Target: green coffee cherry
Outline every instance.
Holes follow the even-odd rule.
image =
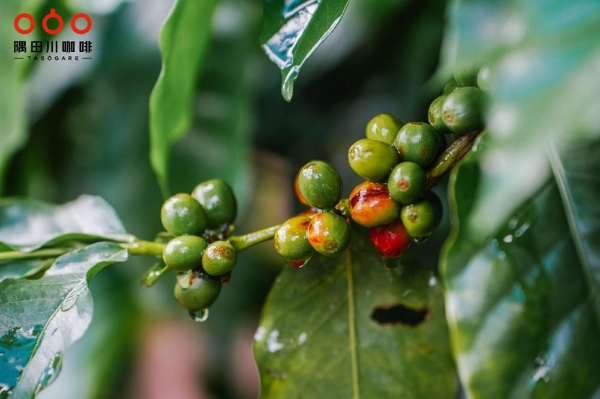
[[[454,70],[454,78],[456,82],[459,87],[477,87],[477,76],[479,69],[471,66],[460,66]]]
[[[351,146],[348,153],[348,157],[349,163],[354,172],[365,179],[371,181],[384,181],[387,177],[392,169],[399,161],[399,157],[397,152],[394,147],[383,142],[369,139],[360,139]]]
[[[217,241],[209,244],[202,256],[202,266],[206,273],[213,276],[219,276],[230,272],[235,267],[237,259],[237,253],[233,246],[228,241]]]
[[[416,163],[425,167],[434,159],[438,151],[438,140],[436,131],[429,124],[417,122],[411,122],[404,125],[399,131],[394,143],[402,160]]]
[[[366,127],[366,138],[379,141],[387,144],[392,145],[399,129],[400,129],[403,123],[394,116],[390,114],[383,113],[378,115],[377,115],[370,120]]]
[[[314,255],[315,251],[308,241],[307,235],[307,231],[311,218],[306,216],[298,216],[290,219],[283,223],[276,232],[274,236],[274,246],[278,253],[283,257],[286,262],[295,267],[301,267]]]
[[[445,124],[452,132],[461,135],[467,134],[482,127],[483,123],[483,119],[482,112],[485,99],[485,95],[480,89],[473,87],[465,87],[463,88],[458,88],[447,96],[442,106],[442,117]]]
[[[205,211],[200,204],[191,196],[187,194],[181,193],[168,198],[163,204],[161,210],[161,221],[166,231],[175,236],[187,234],[196,235],[201,235],[207,227],[207,219]]]
[[[298,184],[301,194],[310,206],[321,209],[333,209],[341,198],[342,190],[342,181],[340,176],[336,170],[325,161],[315,160],[308,163],[301,168],[298,177]]]
[[[418,164],[411,162],[401,162],[392,171],[388,180],[388,188],[390,196],[396,201],[402,204],[410,204],[420,198],[421,194],[425,191],[427,182],[425,170]]]
[[[491,83],[491,71],[489,67],[482,67],[479,71],[478,75],[477,76],[477,86],[483,91],[487,93],[490,89]]]
[[[443,91],[443,95],[446,95],[450,93],[455,89],[458,87],[458,86],[455,80],[453,79],[452,79],[444,86]]]
[[[327,212],[323,212],[315,215],[310,221],[307,232],[307,238],[313,248],[319,253],[325,256],[334,256],[340,254],[348,247],[350,239],[350,228],[346,219],[336,214]]]
[[[209,276],[203,273],[193,271],[177,276],[177,282],[174,289],[174,293],[175,297],[181,305],[189,311],[194,312],[209,308],[219,296],[222,287],[221,278]]]
[[[422,200],[413,204],[403,207],[400,213],[401,220],[404,225],[409,236],[415,239],[421,239],[429,237],[437,225],[436,224],[437,214],[436,216],[436,211],[432,203],[426,200]]]
[[[383,183],[363,182],[354,188],[349,197],[349,207],[351,218],[358,224],[365,227],[374,227],[386,225],[398,217],[400,209],[400,205],[390,197],[387,184]]]
[[[432,127],[438,132],[442,134],[445,133],[450,133],[449,129],[448,129],[443,121],[442,116],[442,106],[446,96],[442,95],[433,100],[429,107],[428,114],[428,120]]]
[[[181,272],[189,270],[201,264],[202,256],[204,251],[208,245],[204,238],[196,236],[187,235],[177,237],[168,242],[163,252],[163,259],[167,267],[172,270]]]
[[[193,191],[192,195],[202,206],[206,213],[209,228],[218,228],[224,224],[233,222],[237,215],[237,203],[233,192],[230,186],[222,180],[218,179],[212,179],[198,184]]]

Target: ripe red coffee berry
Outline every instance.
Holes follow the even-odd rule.
[[[400,205],[390,197],[387,184],[383,183],[376,183],[367,181],[360,184],[354,188],[350,195],[349,200],[350,215],[356,223],[365,227],[374,227],[386,225],[398,217],[400,210]]]
[[[399,218],[386,225],[370,229],[370,238],[372,243],[383,258],[395,258],[401,256],[406,248],[407,248],[411,245],[412,241],[405,228],[401,220]]]

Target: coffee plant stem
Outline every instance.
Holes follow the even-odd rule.
[[[242,251],[257,244],[267,241],[273,238],[280,225],[276,225],[244,235],[230,237],[228,240],[233,246],[237,252]]]
[[[437,158],[434,162],[432,167],[427,171],[427,184],[429,188],[431,188],[438,184],[440,179],[445,175],[450,172],[455,165],[469,152],[473,145],[475,140],[482,132],[481,129],[470,134],[460,137],[456,140],[441,154]]]
[[[121,244],[121,246],[127,249],[130,255],[140,255],[161,256],[165,247],[165,244],[161,243],[145,241],[141,240],[137,240],[130,244]]]

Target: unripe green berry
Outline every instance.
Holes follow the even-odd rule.
[[[432,101],[429,108],[428,113],[428,120],[431,125],[437,132],[442,133],[450,133],[449,129],[448,129],[443,121],[442,114],[442,106],[445,99],[447,95],[441,95]]]
[[[300,203],[307,206],[310,206],[302,194],[299,187],[299,170],[295,177],[294,182],[294,187],[295,193]]]
[[[442,108],[442,117],[445,124],[452,132],[461,135],[467,134],[482,127],[483,123],[483,119],[482,112],[485,99],[485,94],[479,88],[471,87],[464,87],[457,89],[448,95],[444,101]]]
[[[477,76],[479,69],[471,66],[467,66],[463,65],[456,68],[454,72],[454,78],[458,86],[463,87],[477,87]]]
[[[432,203],[426,200],[422,200],[413,204],[403,207],[400,213],[401,220],[405,227],[407,232],[411,238],[420,239],[429,237],[437,225],[436,224],[436,211]]]
[[[388,188],[390,196],[396,201],[402,204],[409,204],[416,201],[419,198],[426,188],[427,179],[425,170],[417,164],[412,162],[402,162],[395,167],[389,177],[388,182]]]
[[[383,113],[377,115],[370,120],[366,127],[366,138],[379,141],[387,144],[392,145],[398,131],[403,123],[394,116],[390,114]]]
[[[202,256],[204,251],[208,245],[204,238],[196,236],[187,235],[177,237],[168,242],[163,252],[163,259],[167,267],[172,270],[181,272],[189,270],[201,264]]]
[[[174,195],[166,200],[163,204],[161,210],[161,221],[166,231],[175,236],[187,234],[196,235],[201,235],[207,227],[207,219],[205,211],[200,204],[191,196],[184,193]]]
[[[313,248],[319,253],[325,256],[334,256],[340,254],[348,247],[350,239],[350,228],[346,219],[336,214],[328,212],[324,212],[315,215],[310,221],[307,232],[307,238]]]
[[[224,224],[229,223],[233,223],[237,215],[237,203],[233,192],[231,188],[225,181],[218,179],[212,179],[198,184],[193,191],[192,195],[202,206],[206,213],[209,228],[218,228]]]
[[[274,236],[274,245],[276,250],[283,258],[286,262],[295,267],[301,267],[314,255],[315,251],[308,241],[307,235],[307,231],[311,218],[306,216],[296,216],[283,223],[276,232]]]
[[[321,209],[333,209],[341,198],[342,190],[342,181],[338,172],[330,165],[323,161],[315,160],[308,163],[301,168],[298,177],[298,184],[302,195],[310,206]]]
[[[399,157],[397,152],[394,147],[383,142],[369,139],[360,139],[351,146],[348,152],[348,157],[349,163],[353,171],[365,179],[371,181],[384,181],[387,177],[392,169],[399,161]]]
[[[395,140],[394,145],[397,149],[402,161],[407,161],[414,162],[424,167],[428,165],[435,157],[438,151],[438,140],[436,131],[429,124],[418,122],[411,122],[404,125],[400,130]]]
[[[174,289],[174,293],[175,297],[182,306],[188,310],[194,312],[209,308],[219,296],[222,287],[221,278],[209,276],[205,274],[194,271],[183,274],[177,275],[177,282]]]
[[[365,227],[375,227],[384,225],[389,223],[398,216],[400,209],[400,205],[390,197],[387,184],[383,183],[363,182],[354,188],[349,197],[349,204],[350,214],[352,218],[356,223]]]
[[[216,241],[207,246],[202,256],[202,266],[208,275],[219,276],[228,273],[235,267],[237,259],[237,253],[233,246],[228,241]]]

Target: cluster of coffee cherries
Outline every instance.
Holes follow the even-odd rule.
[[[478,72],[471,69],[460,69],[446,86],[443,93],[430,104],[428,115],[429,123],[411,122],[404,124],[391,114],[379,114],[370,120],[366,128],[366,138],[358,140],[349,148],[348,159],[352,170],[366,180],[354,188],[349,198],[349,208],[352,219],[358,224],[370,228],[370,239],[383,258],[398,258],[412,242],[423,242],[430,236],[442,219],[442,204],[440,198],[431,190],[432,180],[427,171],[446,148],[446,133],[455,138],[478,131],[482,128],[485,94],[477,85]]]
[[[341,200],[342,184],[338,172],[330,165],[322,161],[312,161],[301,168],[296,177],[295,188],[299,201],[313,209],[284,222],[276,232],[274,240],[276,250],[291,266],[301,267],[317,253],[327,256],[334,256],[345,250],[349,243],[350,231],[350,220],[369,229],[371,241],[384,260],[399,258],[413,242],[424,242],[441,222],[443,209],[441,199],[430,189],[434,182],[428,172],[446,148],[446,134],[454,138],[480,131],[483,125],[483,109],[486,95],[477,85],[478,80],[485,83],[486,77],[485,70],[460,69],[445,87],[444,92],[431,103],[428,114],[429,123],[411,122],[404,124],[391,114],[379,114],[370,120],[366,128],[366,137],[355,142],[349,149],[348,158],[351,169],[366,180],[353,189],[348,200]],[[387,265],[393,265],[392,261],[383,263]]]
[[[221,180],[215,179],[203,182],[196,186],[191,195],[186,193],[176,194],[166,200],[161,209],[161,219],[163,226],[169,235],[174,236],[166,245],[163,252],[163,260],[168,269],[177,272],[177,280],[174,290],[174,295],[181,305],[188,310],[194,318],[201,319],[206,317],[208,308],[217,299],[223,284],[227,284],[237,260],[237,251],[226,239],[232,231],[232,225],[237,213],[237,204],[233,192],[228,184]]]

